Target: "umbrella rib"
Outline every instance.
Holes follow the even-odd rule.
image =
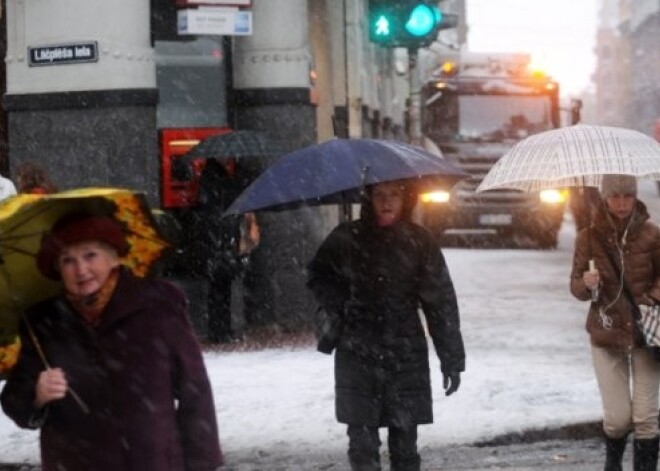
[[[126,231],[126,235],[133,235],[147,241],[152,242],[156,244],[163,244],[163,242],[166,242],[166,246],[171,244],[165,240],[165,241],[159,237],[146,236],[135,231],[130,229],[129,229],[127,230]]]
[[[24,249],[5,244],[0,241],[0,248],[5,249],[9,250],[7,251],[13,251],[10,253],[19,253],[25,255],[32,256],[36,256],[36,253],[33,253]],[[0,263],[2,263],[1,259]]]
[[[10,241],[21,240],[27,238],[36,236],[44,234],[43,233],[43,231],[38,231],[34,232],[28,233],[9,235],[11,236],[0,236],[0,241],[8,242]]]
[[[36,214],[27,213],[23,220],[18,221],[11,227],[4,232],[12,233],[16,228],[28,223],[32,219],[44,213],[51,208],[47,201],[41,205],[41,208],[37,208],[32,212]],[[43,199],[38,201],[44,201]]]

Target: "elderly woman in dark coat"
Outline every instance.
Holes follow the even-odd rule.
[[[136,278],[120,264],[119,257],[127,253],[128,246],[120,225],[110,217],[75,214],[60,219],[43,239],[37,258],[38,268],[45,276],[63,281],[63,293],[30,308],[20,327],[22,350],[0,397],[3,409],[21,428],[41,428],[40,439],[43,471],[187,470],[210,471],[222,465],[213,397],[200,350],[186,315],[186,299],[176,287],[163,281]]]
[[[380,470],[378,427],[388,427],[388,442],[392,471],[420,470],[420,457],[417,451],[417,425],[431,423],[433,419],[427,338],[418,310],[420,305],[426,317],[426,325],[440,360],[447,396],[458,390],[465,360],[456,296],[446,264],[438,244],[428,231],[410,221],[417,194],[399,182],[376,184],[368,190],[368,200],[364,203],[361,219],[338,226],[325,240],[310,264],[308,285],[321,305],[318,327],[319,350],[330,354],[335,347],[336,414],[338,421],[348,425],[349,447],[348,455],[352,470]]]

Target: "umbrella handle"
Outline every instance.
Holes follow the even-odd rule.
[[[31,339],[35,347],[42,362],[47,369],[52,369],[46,357],[42,347],[28,320],[26,316],[22,316],[27,327],[28,332]],[[68,392],[81,409],[85,415],[90,414],[90,409],[70,385],[66,388]]]
[[[591,289],[591,300],[595,302],[596,301],[598,300],[599,294],[599,289],[600,288],[596,287]],[[594,259],[589,259],[589,272],[596,272],[597,270],[596,268]]]
[[[370,166],[366,165],[361,169],[361,189],[360,187],[361,193],[364,193],[366,186],[367,176],[369,171],[369,167]]]
[[[74,400],[79,406],[84,414],[87,415],[91,412],[89,408],[86,404],[75,391],[71,386],[68,386],[67,389],[68,392]]]

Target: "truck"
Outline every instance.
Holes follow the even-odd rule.
[[[420,120],[426,147],[439,150],[443,157],[471,175],[451,188],[424,194],[421,198],[421,222],[440,238],[453,234],[493,234],[499,238],[513,241],[531,239],[539,248],[555,248],[568,194],[564,189],[557,189],[528,193],[517,190],[498,190],[476,193],[476,189],[493,165],[515,144],[529,135],[559,127],[560,123],[559,84],[549,76],[530,67],[531,58],[530,54],[481,53],[463,51],[443,54],[437,66],[429,71],[427,79],[422,81]]]

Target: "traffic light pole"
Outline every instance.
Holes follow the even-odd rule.
[[[418,48],[427,47],[437,40],[439,30],[456,27],[458,23],[458,16],[443,13],[438,6],[439,0],[368,0],[369,18],[369,40],[385,48],[406,47],[408,51],[409,95],[407,102],[407,126],[408,142],[422,146],[421,115],[421,93],[420,74],[418,68]]]
[[[420,115],[421,111],[420,94],[420,83],[418,65],[418,50],[415,48],[408,48],[408,68],[409,88],[408,111],[408,141],[412,144],[422,146],[422,137]]]

